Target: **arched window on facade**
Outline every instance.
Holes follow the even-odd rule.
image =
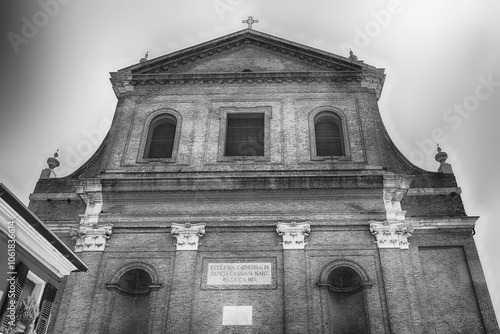
[[[317,114],[314,119],[314,125],[316,149],[316,156],[341,156],[345,155],[342,125],[340,117],[335,113],[327,111],[324,111]]]
[[[112,307],[109,326],[107,333],[119,333],[123,334],[142,333],[149,333],[151,310],[150,311],[151,299],[150,288],[154,285],[150,274],[146,271],[139,268],[135,268],[127,271],[121,275],[116,284],[109,284],[107,288],[112,288],[116,293]]]
[[[328,276],[329,303],[330,305],[329,309],[330,333],[356,334],[369,333],[369,329],[364,297],[362,278],[355,270],[347,266],[341,266],[333,269]]]
[[[155,117],[151,122],[149,129],[145,150],[144,158],[172,158],[172,155],[174,147],[175,138],[177,123],[176,117],[170,114],[162,114]]]

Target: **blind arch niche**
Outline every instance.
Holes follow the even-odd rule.
[[[369,314],[366,299],[366,287],[371,288],[372,284],[364,271],[360,266],[353,262],[344,260],[339,260],[331,263],[322,271],[320,278],[317,284],[322,290],[322,298],[324,302],[325,309],[323,314],[328,328],[325,332],[333,333],[356,334],[370,333]]]

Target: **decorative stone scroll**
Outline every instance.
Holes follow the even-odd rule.
[[[197,250],[199,245],[199,240],[205,233],[205,223],[195,224],[186,223],[184,224],[179,224],[173,223],[171,227],[171,232],[172,236],[176,239],[176,250]]]
[[[85,203],[86,205],[85,213],[82,215],[80,215],[80,224],[92,226],[98,224],[99,215],[101,212],[103,204],[102,195],[102,187],[99,180],[84,180],[75,185],[76,191]]]
[[[297,222],[285,223],[281,222],[277,224],[277,232],[283,239],[282,246],[283,244],[283,249],[305,249],[305,244],[304,240],[306,236],[308,236],[311,231],[310,222],[296,223]]]
[[[76,239],[75,252],[92,251],[104,251],[106,246],[107,246],[106,241],[111,237],[113,224],[107,224],[109,225],[97,226],[81,225],[77,228],[71,229],[70,235],[74,239]]]
[[[406,211],[402,210],[401,203],[402,199],[406,194],[409,188],[411,182],[414,176],[403,175],[399,175],[395,174],[393,175],[388,175],[384,176],[383,200],[386,213],[386,218],[388,223],[394,223],[403,222],[405,219]]]
[[[376,239],[375,243],[377,244],[378,248],[382,248],[409,249],[409,244],[408,239],[413,232],[413,228],[410,223],[398,222],[400,223],[393,223],[370,221],[370,230]]]

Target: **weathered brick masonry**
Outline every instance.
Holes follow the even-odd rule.
[[[73,273],[64,283],[51,320],[50,333],[314,333],[363,331],[373,333],[499,333],[494,313],[471,232],[478,217],[466,216],[454,174],[423,171],[409,162],[396,148],[385,131],[377,104],[385,78],[384,71],[350,58],[334,55],[249,29],[167,55],[142,62],[110,74],[118,101],[111,129],[100,148],[88,162],[68,177],[40,179],[31,197],[30,208],[59,236],[76,250],[90,269],[87,273]],[[264,127],[260,134],[264,153],[256,156],[230,156],[225,153],[227,115],[262,115]],[[148,158],[152,124],[162,118],[175,123],[171,157]],[[342,154],[331,156],[320,155],[315,130],[321,115],[336,119]],[[237,268],[260,268],[249,273]]]

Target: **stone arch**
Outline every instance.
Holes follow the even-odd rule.
[[[162,286],[159,282],[158,274],[153,266],[147,263],[143,262],[132,262],[124,265],[117,270],[113,275],[110,281],[107,285],[113,284],[117,284],[120,278],[125,273],[130,270],[137,269],[141,269],[147,272],[151,278],[152,284]]]
[[[347,267],[351,268],[357,272],[360,276],[362,280],[364,286],[371,286],[372,283],[368,275],[364,269],[360,265],[353,261],[345,259],[337,259],[339,260],[334,260],[328,263],[322,270],[318,282],[318,286],[322,283],[327,281],[330,274],[335,268],[342,267]]]

